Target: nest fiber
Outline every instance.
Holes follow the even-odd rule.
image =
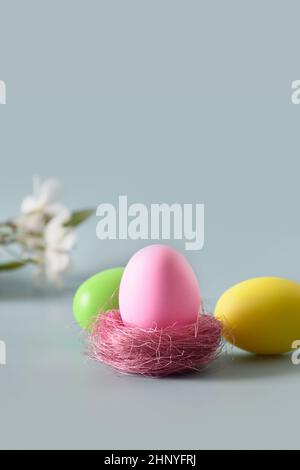
[[[196,323],[183,326],[176,325],[162,329],[154,329],[147,330],[125,325],[122,320],[118,309],[107,312],[100,314],[94,324],[89,337],[89,355],[92,359],[106,364],[123,373],[157,377],[165,376],[190,370],[198,370],[202,366],[207,365],[216,355],[221,343],[222,326],[212,315],[199,314]]]

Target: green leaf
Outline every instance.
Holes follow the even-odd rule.
[[[88,209],[86,210],[76,211],[72,213],[70,219],[63,225],[66,227],[75,227],[79,225],[89,218],[93,213],[94,215],[94,209]]]
[[[25,261],[12,261],[14,262],[9,262],[1,264],[0,265],[0,271],[7,271],[19,269],[25,266],[28,263]]]

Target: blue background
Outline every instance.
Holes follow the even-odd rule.
[[[259,275],[276,275],[300,280],[299,155],[300,106],[291,104],[291,82],[299,77],[299,2],[156,0],[148,1],[0,0],[0,78],[7,84],[7,104],[0,107],[0,220],[16,214],[23,196],[30,193],[32,174],[60,177],[65,187],[65,203],[72,208],[96,206],[102,202],[117,204],[119,194],[126,194],[130,203],[205,203],[205,245],[202,251],[185,253],[198,275],[206,304],[212,310],[218,296],[227,288],[240,280]],[[158,381],[117,376],[109,370],[87,362],[82,354],[84,339],[72,320],[71,301],[75,287],[88,275],[104,268],[125,263],[135,250],[145,245],[142,241],[98,241],[95,233],[97,220],[94,216],[79,232],[80,238],[74,257],[77,272],[59,295],[51,290],[34,291],[27,272],[0,275],[0,338],[7,342],[8,364],[0,369],[1,447],[195,448],[284,447],[297,446],[299,370],[286,358],[260,359],[233,353],[206,376]],[[183,252],[183,242],[170,242]]]

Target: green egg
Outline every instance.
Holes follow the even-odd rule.
[[[101,272],[86,280],[78,289],[74,297],[73,306],[74,315],[77,322],[82,328],[86,330],[90,329],[95,318],[99,313],[119,308],[119,299],[118,292],[124,268],[118,267]]]

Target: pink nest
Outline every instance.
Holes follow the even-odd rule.
[[[130,374],[140,374],[145,376],[160,377],[191,370],[198,370],[202,366],[207,365],[216,355],[221,345],[222,326],[214,317],[200,313],[196,323],[184,326],[175,326],[162,329],[154,329],[148,330],[125,326],[117,309],[99,315],[93,326],[92,332],[89,336],[89,356],[93,359],[111,366],[120,372]]]

